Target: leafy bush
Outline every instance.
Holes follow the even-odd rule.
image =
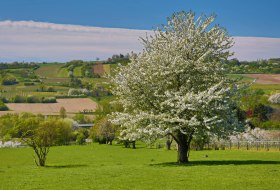
[[[0,102],[0,111],[5,111],[9,110],[7,106],[1,101]]]
[[[87,116],[81,113],[77,114],[76,114],[73,119],[79,123],[85,124],[86,123],[92,123],[92,120]]]
[[[95,126],[91,128],[90,135],[91,133],[91,139],[92,137],[93,141],[98,142],[101,144],[112,144],[113,139],[114,140],[116,133],[116,129],[112,123],[107,119],[109,118],[104,117],[96,122]]]
[[[52,87],[47,87],[47,90],[45,91],[50,92],[56,92],[56,90]]]
[[[89,96],[91,93],[92,92],[86,89],[75,89],[71,88],[70,90],[69,88],[68,95],[69,96],[79,96],[84,95]]]
[[[268,100],[269,100],[270,103],[276,104],[280,104],[280,93],[276,93],[276,94],[271,95]]]
[[[7,75],[3,77],[2,82],[3,85],[12,85],[17,84],[17,81],[15,77],[11,75]]]
[[[25,82],[24,85],[27,86],[32,86],[36,84],[33,82]]]
[[[40,99],[37,97],[31,95],[27,97],[26,100],[27,103],[40,103]]]
[[[76,139],[76,143],[80,145],[82,145],[86,143],[86,139],[89,137],[89,133],[87,129],[80,129],[78,132]]]
[[[57,102],[55,97],[43,97],[42,99],[42,103],[56,103]]]
[[[191,143],[191,148],[197,150],[203,150],[206,144],[210,142],[210,138],[208,134],[201,131],[201,132],[195,135]]]
[[[71,123],[64,119],[59,119],[61,120],[57,120],[57,125],[56,132],[57,138],[55,144],[56,145],[69,145],[70,143],[74,138],[72,127],[72,123]]]
[[[7,103],[9,103],[9,100],[8,99],[4,97],[0,97],[0,102]]]
[[[260,104],[258,104],[253,110],[253,116],[257,118],[259,119],[257,120],[264,122],[262,121],[266,121],[270,119],[269,118],[271,114],[273,111],[274,110],[270,107],[266,105]]]
[[[18,95],[16,95],[13,99],[12,101],[15,103],[25,103],[26,102],[26,98],[22,96]]]
[[[19,138],[26,144],[31,147],[34,151],[36,156],[34,158],[37,165],[44,166],[50,147],[56,145],[69,144],[70,140],[72,140],[72,126],[71,122],[62,119],[58,119],[54,117],[48,117],[47,119],[41,115],[34,115],[30,113],[22,113],[20,114],[7,114],[0,117],[0,138],[6,137],[13,138]]]

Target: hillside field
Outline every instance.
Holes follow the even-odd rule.
[[[256,79],[256,83],[261,84],[278,84],[279,86],[280,82],[280,74],[246,74],[246,76],[251,78]]]
[[[65,68],[63,68],[61,67],[65,64],[55,63],[50,63],[48,64],[44,64],[40,65],[40,68],[35,71],[36,74],[42,78],[45,83],[59,83],[68,82],[69,80],[68,73]]]
[[[0,112],[0,116],[1,115],[8,113],[15,113],[28,112],[36,114],[53,115],[58,115],[59,113],[60,108],[63,107],[66,109],[67,113],[77,113],[82,112],[85,110],[90,110],[94,111],[97,107],[97,105],[95,102],[88,98],[76,98],[74,99],[57,99],[57,103],[8,103],[6,104],[9,108],[12,111],[4,111]]]
[[[164,149],[148,149],[141,145],[137,144],[137,149],[128,149],[124,148],[120,145],[104,145],[92,144],[83,146],[63,146],[51,148],[47,162],[47,167],[43,168],[36,167],[32,157],[33,151],[29,148],[8,148],[0,149],[0,189],[7,190],[48,189],[46,190],[61,189],[127,189],[170,189],[174,190],[179,189],[193,189],[197,190],[202,189],[217,189],[236,190],[240,189],[269,190],[277,190],[280,185],[280,159],[279,152],[263,152],[228,150],[210,151],[191,151],[190,159],[192,163],[185,165],[179,165],[175,164],[176,158],[176,150],[168,151]],[[204,155],[208,155],[207,159]]]

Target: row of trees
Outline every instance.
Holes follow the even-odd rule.
[[[17,95],[11,98],[8,98],[0,97],[0,100],[5,103],[56,103],[56,97],[42,97],[30,95],[26,96]]]
[[[280,63],[279,59],[260,60],[256,61],[240,61],[237,59],[230,59],[232,60],[228,60],[224,61],[225,67],[229,73],[239,74],[256,73],[270,73],[279,74],[280,72],[280,67],[279,69]]]

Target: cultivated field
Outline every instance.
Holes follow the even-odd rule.
[[[43,168],[38,168],[35,164],[32,158],[33,152],[32,148],[6,148],[0,149],[0,190],[21,190],[42,189],[51,190],[66,189],[77,190],[75,189],[89,190],[94,189],[113,190],[117,189],[124,190],[147,190],[145,189],[155,190],[159,189],[174,190],[190,189],[197,190],[236,190],[243,189],[266,190],[278,190],[280,186],[280,152],[264,152],[230,150],[206,151],[191,151],[190,156],[191,164],[179,165],[175,164],[177,152],[174,150],[168,151],[164,149],[150,149],[138,144],[136,149],[127,149],[120,145],[103,145],[93,144],[82,146],[67,146],[51,147],[47,162],[47,166]]]
[[[44,64],[39,66],[41,67],[35,71],[36,74],[43,78],[43,81],[46,83],[58,83],[69,82],[68,72],[67,72],[65,68],[60,68],[64,65],[62,64]]]
[[[40,114],[49,115],[54,115],[59,114],[59,111],[62,106],[66,109],[67,113],[76,113],[81,112],[85,110],[90,110],[94,111],[96,109],[97,105],[95,102],[88,98],[76,98],[74,99],[57,99],[57,103],[8,103],[6,104],[9,108],[12,111],[4,111],[0,112],[1,116],[2,115],[6,113],[12,113],[29,112],[37,114],[42,113]]]
[[[257,79],[256,82],[256,83],[263,84],[280,84],[280,74],[247,74],[245,75],[251,78]]]

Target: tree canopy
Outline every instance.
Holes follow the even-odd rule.
[[[222,63],[225,60],[232,54],[229,50],[233,43],[232,38],[228,36],[226,31],[217,25],[213,26],[214,16],[207,17],[203,15],[197,18],[193,12],[180,12],[172,15],[168,20],[167,24],[156,30],[153,36],[148,36],[142,40],[144,45],[144,51],[138,55],[131,58],[131,63],[126,66],[120,67],[119,73],[112,78],[113,86],[113,92],[118,98],[119,103],[123,104],[124,110],[113,114],[111,121],[121,127],[121,135],[123,139],[134,140],[145,137],[171,135],[178,144],[178,163],[188,162],[190,143],[193,137],[201,133],[211,133],[221,137],[229,135],[229,134],[242,128],[243,123],[238,120],[237,113],[237,108],[232,100],[237,88],[227,79]]]
[[[43,115],[36,115],[29,113],[23,113],[21,114],[10,114],[4,115],[0,117],[0,137],[3,137],[3,139],[10,140],[6,137],[13,138],[18,138],[25,144],[29,146],[33,149],[35,153],[34,160],[38,166],[45,166],[46,159],[49,152],[50,147],[55,145],[59,145],[68,144],[72,137],[72,122],[62,119],[52,118],[51,117],[46,119]]]

